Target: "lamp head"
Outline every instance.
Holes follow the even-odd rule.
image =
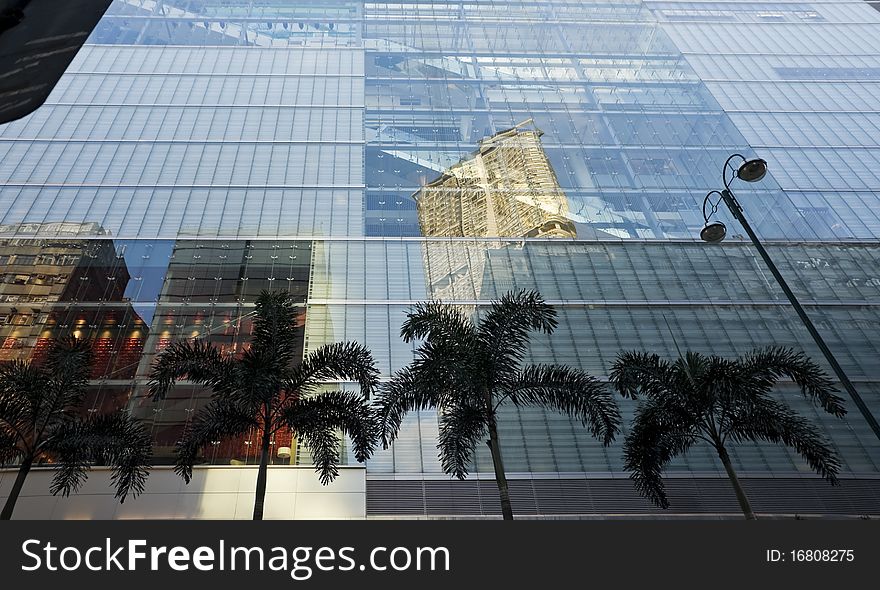
[[[720,243],[726,236],[726,228],[725,224],[719,221],[716,221],[706,224],[699,234],[702,240],[708,243]]]
[[[767,169],[767,163],[764,159],[756,158],[758,159],[747,160],[740,166],[737,172],[737,177],[747,182],[754,182],[759,181],[766,175]]]

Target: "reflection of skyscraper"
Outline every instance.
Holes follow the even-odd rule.
[[[530,119],[480,141],[480,148],[470,157],[452,166],[439,178],[429,183],[414,196],[417,202],[420,227],[424,236],[441,237],[541,237],[577,238],[576,228],[570,219],[567,200],[541,144],[540,138],[543,134]]]
[[[415,195],[422,234],[427,237],[475,237],[577,238],[577,231],[570,217],[567,199],[539,140],[543,132],[529,119],[511,128],[481,140],[477,151],[449,168],[440,177],[426,185]],[[424,247],[430,292],[434,297],[444,299],[478,298],[484,269],[486,250],[505,246],[482,241],[469,248],[448,248],[445,242],[430,241]]]

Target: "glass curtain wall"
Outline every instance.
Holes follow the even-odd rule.
[[[825,362],[739,226],[719,207],[730,234],[722,246],[700,243],[703,195],[721,184],[721,166],[732,152],[766,158],[771,170],[762,182],[734,188],[751,221],[874,414],[880,414],[877,332],[880,327],[880,177],[880,14],[866,2],[602,1],[455,1],[115,0],[43,108],[0,129],[0,324],[3,358],[35,358],[53,335],[78,329],[107,349],[94,380],[94,408],[128,406],[151,424],[160,460],[170,460],[172,445],[207,393],[184,383],[160,404],[144,397],[145,378],[155,354],[176,338],[205,337],[234,353],[246,343],[254,299],[261,288],[289,289],[297,301],[304,353],[330,341],[357,340],[371,347],[385,379],[412,359],[412,348],[397,336],[406,312],[414,302],[439,297],[475,314],[510,288],[535,288],[559,308],[560,327],[552,337],[534,337],[528,360],[573,364],[604,378],[617,352],[637,348],[672,357],[678,348],[732,356],[769,343],[796,347]],[[506,465],[513,478],[622,476],[621,446],[603,447],[569,419],[537,410],[504,412],[500,425]],[[396,444],[367,463],[370,479],[443,479],[436,452],[437,414],[423,411],[407,420]],[[778,393],[818,422],[840,450],[848,477],[880,474],[880,444],[853,406],[846,421],[819,416],[786,384]],[[736,466],[747,476],[788,477],[809,471],[797,456],[776,446],[744,445],[734,449]],[[707,449],[696,449],[672,465],[673,472],[722,476],[724,471]],[[205,461],[221,464],[254,460],[247,438],[205,450]],[[492,474],[489,456],[479,448],[474,473]]]

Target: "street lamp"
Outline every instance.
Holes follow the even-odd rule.
[[[726,226],[719,221],[710,222],[710,218],[717,210],[718,205],[723,201],[733,216],[744,229],[762,258],[839,380],[871,428],[877,438],[880,439],[880,425],[852,384],[781,274],[744,216],[743,210],[730,189],[730,185],[735,178],[748,182],[760,181],[767,173],[767,162],[762,159],[749,160],[739,154],[734,154],[725,162],[722,175],[725,189],[721,191],[715,190],[709,192],[704,199],[703,206],[704,226],[700,233],[700,238],[709,243],[717,243],[722,241],[726,235]],[[738,158],[742,163],[738,168],[734,168],[731,163]],[[711,202],[714,195],[720,196],[719,201]],[[711,203],[711,209],[707,214],[707,206]],[[727,176],[733,171],[730,178]]]

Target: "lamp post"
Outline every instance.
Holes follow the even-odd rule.
[[[766,175],[767,163],[763,158],[749,160],[739,154],[734,154],[725,162],[722,176],[725,188],[721,191],[713,190],[706,195],[703,204],[704,226],[700,233],[700,238],[709,243],[719,243],[726,237],[726,226],[720,221],[709,222],[711,216],[717,209],[718,202],[712,204],[712,210],[707,214],[706,209],[713,195],[718,195],[749,236],[754,246],[769,269],[835,374],[879,440],[880,438],[880,425],[851,382],[781,274],[744,216],[743,209],[730,189],[730,185],[734,179],[738,178],[747,182],[755,182],[760,180]],[[731,162],[738,157],[743,163],[737,168],[733,168]],[[733,170],[732,176],[728,179],[728,170]]]

